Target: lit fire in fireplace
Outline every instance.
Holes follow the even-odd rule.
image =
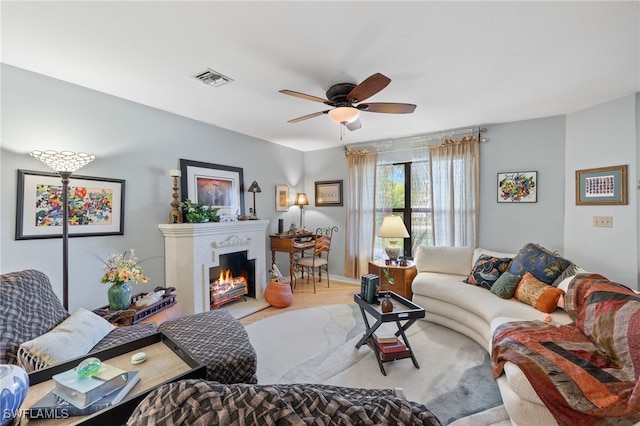
[[[216,308],[231,301],[244,296],[248,292],[247,283],[247,279],[243,276],[233,277],[230,269],[220,272],[219,278],[210,284],[211,300],[211,307]]]

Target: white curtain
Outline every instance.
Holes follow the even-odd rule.
[[[348,162],[347,181],[347,195],[345,201],[347,213],[346,224],[345,273],[346,277],[358,278],[368,272],[368,262],[372,259],[375,227],[375,194],[377,154],[365,152],[348,152],[347,157]]]
[[[478,235],[479,173],[479,144],[476,138],[470,138],[461,142],[449,141],[439,146],[429,148],[429,154],[431,189],[433,236],[435,246],[464,246],[477,247]]]

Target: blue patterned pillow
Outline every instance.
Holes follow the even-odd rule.
[[[523,276],[527,272],[546,284],[552,285],[554,282],[571,263],[570,261],[559,256],[536,244],[528,243],[521,249],[513,260],[508,270],[513,274]]]
[[[513,297],[516,289],[522,277],[518,275],[513,274],[506,270],[495,282],[491,287],[490,291],[499,297],[505,299],[509,299]]]
[[[492,257],[484,254],[479,256],[470,274],[463,282],[490,289],[499,276],[508,269],[511,258],[500,258]]]

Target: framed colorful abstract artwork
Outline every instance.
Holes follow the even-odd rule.
[[[70,237],[115,235],[122,235],[124,231],[124,208],[125,180],[72,175],[69,181],[68,196],[68,229]],[[18,170],[16,229],[16,240],[47,238],[62,238],[63,211],[62,206],[62,181],[60,175],[52,173],[22,170]]]
[[[576,205],[624,205],[628,204],[627,197],[627,165],[620,165],[618,166],[605,167],[590,169],[576,170]]]
[[[244,198],[240,195],[244,193],[243,174],[243,168],[180,159],[182,194],[182,201],[188,199],[195,203],[201,203],[206,206],[219,208],[218,215],[240,216],[244,215]]]
[[[498,203],[533,203],[537,202],[537,171],[530,171],[528,172],[508,172],[498,173],[497,178],[497,199]]]

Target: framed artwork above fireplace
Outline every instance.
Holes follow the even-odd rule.
[[[196,161],[180,159],[182,197],[182,201],[188,199],[194,202],[221,209],[217,214],[222,215],[244,216],[244,194],[243,168]]]

